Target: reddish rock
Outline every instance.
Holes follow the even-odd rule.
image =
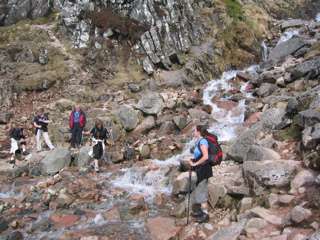
[[[69,227],[74,226],[79,217],[76,215],[71,215],[63,214],[58,224],[55,225],[54,228],[55,229],[57,230],[65,227]]]
[[[65,204],[69,205],[73,203],[75,200],[75,196],[74,198],[71,194],[67,193],[61,193],[60,195],[59,193],[58,199],[56,201],[59,205],[63,205]]]
[[[67,186],[67,189],[68,193],[74,193],[72,192],[76,191],[80,189],[80,186],[75,184],[71,184]]]
[[[17,199],[11,198],[6,198],[1,200],[3,201],[1,202],[5,203],[9,203],[11,207],[12,206],[15,204],[16,200]]]
[[[37,190],[38,190],[47,188],[48,184],[47,186],[47,182],[39,182],[39,184],[38,182],[36,186]]]
[[[262,113],[263,112],[254,112],[256,113],[252,113],[245,121],[245,123],[254,123],[258,122],[260,117]]]
[[[28,195],[26,195],[22,197],[15,202],[15,205],[18,206],[28,198]]]
[[[8,179],[8,177],[6,176],[0,176],[0,183],[6,182]]]
[[[98,192],[92,191],[87,191],[83,192],[79,192],[77,195],[82,199],[94,199],[97,193]]]
[[[251,90],[256,88],[250,83],[246,86],[245,91],[245,92],[249,92]]]
[[[145,197],[143,195],[139,194],[131,194],[130,197],[135,200],[140,199],[141,197]]]
[[[81,178],[80,178],[76,180],[76,184],[78,184],[83,187],[91,189],[92,187],[92,182],[88,179],[83,177]],[[90,174],[87,174],[87,178],[88,176]]]
[[[161,167],[159,165],[155,164],[151,164],[148,169],[149,170],[154,171],[159,169]]]
[[[56,208],[60,205],[58,203],[54,201],[50,201],[49,205],[49,209],[51,210],[58,209]]]
[[[32,219],[36,219],[34,220],[38,219],[38,216],[40,215],[36,214],[30,214],[28,217]]]
[[[175,225],[174,227],[175,222],[174,219],[170,218],[166,218],[158,217],[156,218],[151,218],[147,219],[147,221],[146,226],[150,233],[150,238],[157,240],[169,239],[174,236],[175,230]]]
[[[108,166],[108,170],[111,171],[115,171],[120,169],[121,167],[118,165],[110,165],[112,166]]]
[[[27,195],[30,193],[30,187],[32,186],[23,186],[21,189],[22,192]]]
[[[226,102],[221,102],[217,104],[218,108],[227,110],[228,111],[229,111],[238,106],[239,104],[238,102],[230,101],[224,101]]]
[[[106,221],[107,220],[121,220],[120,214],[119,213],[117,207],[113,207],[110,211],[103,213],[103,215]]]
[[[251,75],[247,74],[248,73],[238,72],[236,75],[237,78],[246,82],[250,80],[252,78]]]
[[[50,216],[51,221],[58,223],[60,220],[62,216],[62,214],[60,213],[55,213],[51,214],[51,218]]]
[[[210,114],[212,113],[213,107],[210,105],[207,104],[202,106],[202,110]]]
[[[150,153],[150,157],[153,159],[160,159],[161,155],[159,152],[159,150],[156,146],[156,148],[153,148]]]

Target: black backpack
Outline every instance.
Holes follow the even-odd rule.
[[[208,160],[205,162],[207,163],[211,165],[211,166],[220,165],[222,161],[222,157],[223,153],[221,148],[220,145],[217,140],[217,136],[213,134],[210,134],[205,137],[208,142],[209,147],[208,148],[208,155],[209,153]],[[198,147],[201,152],[200,144],[200,140],[198,143]]]

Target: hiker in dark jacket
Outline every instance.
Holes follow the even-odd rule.
[[[27,154],[26,149],[26,143],[27,143],[25,135],[23,134],[24,124],[20,123],[20,124],[11,129],[10,130],[10,137],[11,145],[10,152],[12,155],[11,154],[10,164],[15,164],[15,155],[20,151],[22,151],[22,154],[25,155]]]
[[[52,149],[53,151],[54,147],[49,137],[48,132],[48,124],[52,123],[51,122],[50,117],[49,119],[48,115],[44,114],[44,110],[43,108],[39,108],[37,111],[37,115],[34,119],[34,125],[36,128],[35,132],[37,145],[37,152],[39,152],[43,149],[42,148],[41,144],[42,136],[45,141],[46,145],[48,146],[51,151]]]
[[[84,112],[81,108],[79,104],[75,105],[75,109],[71,112],[69,120],[69,123],[71,130],[72,135],[71,140],[71,147],[74,148],[76,147],[76,139],[78,140],[77,143],[78,147],[81,147],[82,143],[82,131],[86,124],[86,116]]]
[[[208,213],[207,201],[208,193],[208,179],[213,176],[212,167],[206,163],[209,155],[208,148],[209,145],[207,140],[205,137],[208,133],[206,127],[202,125],[197,125],[193,135],[198,139],[196,146],[194,150],[194,160],[189,161],[189,165],[195,168],[197,179],[196,186],[194,190],[195,192],[194,197],[195,195],[195,203],[201,205],[201,209],[199,211],[191,212],[190,215],[198,218],[197,222],[200,223],[208,222],[210,219]]]
[[[100,171],[99,170],[99,161],[103,155],[105,147],[105,143],[108,137],[109,135],[110,137],[110,133],[103,125],[103,123],[101,119],[97,119],[95,123],[95,127],[92,128],[91,131],[85,132],[84,130],[83,133],[85,135],[91,134],[94,136],[92,137],[93,153],[94,163],[95,167],[94,167],[96,172]]]

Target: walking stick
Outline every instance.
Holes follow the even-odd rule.
[[[191,178],[192,172],[192,168],[190,165],[189,170],[189,183],[188,196],[187,211],[187,226],[189,223],[189,217],[190,205],[190,201],[191,185]]]

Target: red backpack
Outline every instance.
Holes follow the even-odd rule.
[[[213,134],[210,134],[205,137],[208,142],[209,147],[208,148],[208,155],[209,153],[208,160],[205,162],[207,163],[211,165],[211,166],[220,165],[222,161],[222,157],[223,153],[221,148],[220,145],[217,140],[217,136]],[[200,140],[198,143],[198,147],[200,150],[201,152],[200,144]]]

